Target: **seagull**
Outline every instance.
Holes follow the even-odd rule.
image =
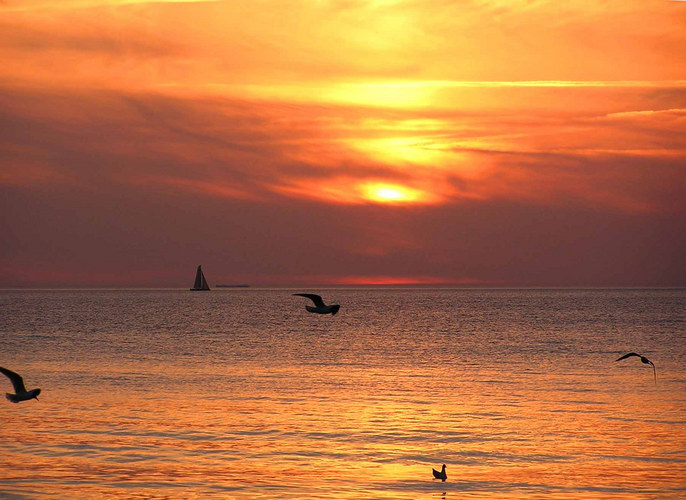
[[[327,306],[319,295],[314,294],[298,293],[294,294],[294,296],[300,296],[308,298],[312,300],[315,306],[306,306],[307,311],[314,313],[323,314],[332,314],[332,316],[336,314],[340,308],[340,305],[336,304]]]
[[[656,384],[656,368],[653,362],[651,361],[647,358],[646,357],[634,352],[632,352],[622,356],[616,360],[614,362],[618,361],[634,356],[638,356],[643,364],[648,364],[652,365],[654,373],[655,382]]]
[[[447,478],[446,470],[446,466],[444,463],[440,472],[432,468],[434,479],[440,479],[444,482],[445,482]]]
[[[38,395],[40,394],[41,390],[37,388],[29,391],[26,390],[23,379],[20,375],[10,370],[0,366],[0,372],[9,378],[14,388],[15,394],[6,393],[6,398],[13,403],[18,403],[22,401],[26,401],[32,399],[38,400]]]

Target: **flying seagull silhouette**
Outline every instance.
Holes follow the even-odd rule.
[[[654,363],[644,356],[640,354],[633,352],[628,353],[622,356],[616,360],[614,361],[620,361],[633,356],[639,357],[642,363],[645,364],[649,364],[653,367],[655,383],[656,383],[656,368]]]
[[[0,372],[9,378],[14,388],[15,394],[6,393],[6,398],[13,403],[34,399],[38,400],[38,395],[40,394],[41,390],[37,388],[29,391],[26,390],[23,379],[20,375],[10,370],[0,366]]]
[[[444,463],[440,472],[432,468],[434,479],[440,479],[444,482],[445,482],[447,478],[446,470],[446,466]]]
[[[294,296],[300,296],[308,298],[312,300],[315,306],[306,306],[306,310],[313,313],[324,314],[330,314],[335,315],[338,311],[340,309],[340,305],[336,304],[327,306],[319,295],[313,294],[299,293],[294,294]]]

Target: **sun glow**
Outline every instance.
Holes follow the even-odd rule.
[[[363,180],[347,177],[336,177],[325,181],[309,179],[292,180],[289,186],[273,186],[272,190],[288,196],[302,197],[335,203],[350,204],[380,204],[392,206],[405,205],[423,205],[441,203],[451,192],[444,187],[425,185],[411,187],[381,180]]]
[[[384,199],[393,200],[403,199],[404,195],[397,190],[390,188],[381,188],[376,191],[376,195],[380,198]]]
[[[361,186],[363,196],[366,200],[382,203],[410,203],[420,201],[425,197],[423,192],[418,190],[398,185],[373,183]]]

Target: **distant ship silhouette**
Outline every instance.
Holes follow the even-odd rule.
[[[195,280],[194,286],[189,291],[210,291],[210,288],[201,269],[201,265],[198,265]]]

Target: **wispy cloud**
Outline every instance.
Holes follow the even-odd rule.
[[[3,183],[34,183],[41,175],[99,185],[109,182],[157,186],[220,197],[278,203],[285,197],[337,204],[379,204],[394,207],[462,203],[469,201],[515,200],[537,204],[572,203],[636,211],[674,209],[674,197],[657,195],[674,189],[686,151],[681,132],[685,114],[679,109],[623,111],[596,115],[583,114],[552,120],[544,113],[524,117],[488,113],[434,117],[431,112],[421,120],[414,111],[377,112],[366,108],[362,120],[354,107],[285,106],[280,102],[249,101],[219,98],[201,100],[174,96],[104,93],[81,96],[77,91],[69,98],[25,92],[7,94],[3,119],[9,132],[2,138],[10,155],[4,167]],[[43,155],[47,144],[52,149],[48,163]],[[95,157],[99,168],[89,166]]]
[[[57,2],[53,1],[33,0],[7,0],[4,2],[0,3],[0,12],[6,11],[11,12],[52,11],[67,10],[98,8],[105,7],[130,6],[152,4],[191,4],[195,3],[200,4],[220,2],[224,0],[65,0]]]

